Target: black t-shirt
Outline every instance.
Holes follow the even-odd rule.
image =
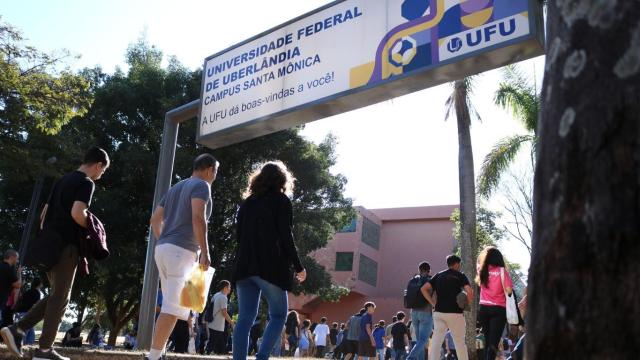
[[[458,306],[456,299],[457,295],[462,291],[464,286],[470,284],[468,278],[462,273],[453,269],[449,269],[440,272],[437,274],[429,281],[437,296],[435,311],[443,313],[463,313],[463,309]]]
[[[45,225],[53,225],[63,237],[72,243],[77,243],[77,236],[80,226],[75,222],[71,216],[71,210],[75,201],[84,202],[89,208],[95,186],[93,181],[82,172],[78,171],[74,171],[67,174],[58,181],[53,190],[48,201],[47,219]]]
[[[391,334],[393,338],[393,349],[405,349],[405,336],[407,335],[408,329],[407,325],[402,322],[396,322],[391,329]]]
[[[13,284],[18,280],[17,273],[15,268],[4,261],[0,261],[0,307],[6,306],[7,301],[11,293],[13,288]]]
[[[337,343],[338,328],[331,328],[330,331],[329,335],[331,344],[334,345],[338,344]]]

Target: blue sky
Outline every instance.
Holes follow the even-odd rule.
[[[195,69],[201,66],[205,57],[252,36],[327,3],[319,0],[278,0],[277,5],[269,1],[210,1],[188,0],[177,1],[119,0],[102,1],[72,0],[23,0],[19,1],[4,1],[0,13],[2,19],[20,28],[30,44],[47,51],[65,48],[82,57],[68,62],[72,69],[100,65],[109,73],[119,66],[123,66],[126,48],[142,34],[167,55],[174,55],[189,68]],[[330,132],[338,137],[338,162],[333,170],[348,177],[347,195],[353,197],[356,204],[371,208],[457,204],[459,200],[457,160],[457,133],[455,119],[444,120],[444,104],[451,90],[450,85],[443,85],[308,124],[303,134],[318,143]],[[500,71],[491,71],[478,77],[473,101],[484,121],[472,124],[472,136],[476,174],[485,155],[499,139],[517,133],[524,133],[523,129],[509,114],[491,103],[501,77]],[[540,84],[544,66],[543,57],[521,63],[522,69]],[[503,247],[509,257],[528,266],[528,260],[523,247],[507,242]],[[492,209],[502,210],[501,201],[494,199],[488,203]],[[516,167],[526,166],[527,157],[523,156]]]

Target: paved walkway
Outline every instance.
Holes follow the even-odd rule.
[[[139,352],[115,351],[89,350],[85,349],[79,349],[57,348],[56,351],[65,356],[69,357],[73,360],[127,360],[134,359],[143,360],[143,353]],[[231,356],[200,356],[184,355],[170,354],[166,357],[169,359],[182,360],[198,359],[196,360],[211,359],[222,360],[231,359]],[[4,345],[0,345],[0,360],[16,359],[10,354]],[[26,359],[30,359],[33,348],[31,347],[25,347],[23,350]]]

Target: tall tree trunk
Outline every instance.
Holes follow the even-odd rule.
[[[534,229],[533,254],[529,280],[529,291],[526,353],[529,360],[570,358],[575,359],[637,359],[640,334],[640,301],[637,294],[640,269],[640,1],[565,0],[549,3],[548,30],[549,47],[542,99],[544,103],[539,130],[540,138],[534,193]]]
[[[467,82],[463,80],[455,81],[455,93],[454,97],[458,131],[459,151],[459,176],[460,198],[460,220],[461,224],[460,243],[463,272],[468,276],[470,281],[474,282],[476,271],[476,255],[477,251],[476,238],[476,204],[475,181],[473,155],[470,131],[471,118],[468,103],[468,93]],[[467,328],[466,341],[471,360],[476,358],[475,345],[477,310],[477,304],[475,300],[471,305],[471,311],[465,313]]]

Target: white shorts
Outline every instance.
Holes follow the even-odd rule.
[[[161,313],[173,315],[182,320],[187,320],[191,309],[180,306],[180,296],[186,280],[190,274],[194,264],[197,262],[197,254],[193,252],[171,244],[160,244],[155,249],[155,261],[158,268],[162,291],[163,299],[161,309]]]

